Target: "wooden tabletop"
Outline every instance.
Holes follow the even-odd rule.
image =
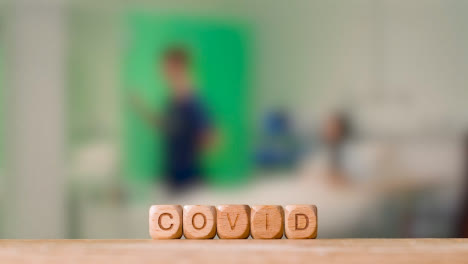
[[[291,240],[285,239],[275,240],[188,240],[181,240],[0,240],[0,263],[139,263],[215,263],[220,264],[237,263],[347,263],[468,263],[468,239],[328,239],[306,240]]]

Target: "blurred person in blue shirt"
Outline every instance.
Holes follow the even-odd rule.
[[[201,161],[201,154],[204,148],[210,144],[212,136],[210,123],[202,103],[197,96],[189,74],[190,62],[190,56],[185,48],[177,46],[172,46],[165,51],[163,55],[163,74],[168,84],[170,91],[170,95],[166,109],[163,113],[156,115],[148,108],[140,98],[133,96],[133,101],[134,105],[143,118],[163,134],[164,150],[165,155],[164,169],[164,173],[172,189],[176,191],[183,189],[199,182],[202,174]]]

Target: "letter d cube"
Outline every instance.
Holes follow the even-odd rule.
[[[285,234],[288,239],[309,239],[317,237],[317,209],[315,205],[287,205],[285,208]]]

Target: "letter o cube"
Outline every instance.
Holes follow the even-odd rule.
[[[185,205],[183,211],[183,228],[184,236],[188,239],[209,239],[213,238],[216,234],[216,210],[214,206],[192,205]]]
[[[308,239],[317,237],[317,209],[315,205],[287,205],[285,208],[285,234],[288,239]]]
[[[150,236],[154,239],[179,239],[182,235],[182,207],[179,205],[152,205],[149,211],[149,228]]]

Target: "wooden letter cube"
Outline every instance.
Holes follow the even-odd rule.
[[[152,205],[149,211],[149,228],[150,236],[154,239],[179,239],[182,235],[182,207],[179,205]]]
[[[209,239],[213,238],[216,234],[216,210],[214,206],[192,205],[185,205],[183,213],[183,226],[184,236],[188,239]]]
[[[288,239],[308,239],[317,237],[317,209],[315,205],[287,205],[285,208],[285,234]]]
[[[218,237],[222,239],[244,239],[249,237],[250,231],[250,207],[247,205],[218,205],[217,208],[217,229]]]
[[[251,207],[251,234],[254,239],[278,239],[282,238],[284,230],[284,214],[282,206],[268,205],[259,205]]]

